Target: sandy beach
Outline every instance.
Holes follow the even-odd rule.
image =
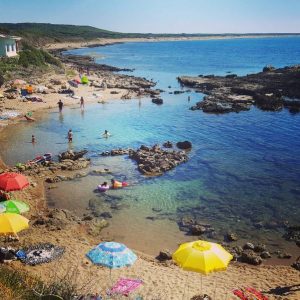
[[[153,42],[184,41],[218,40],[237,39],[243,38],[244,39],[250,39],[272,37],[276,37],[280,36],[275,34],[274,35],[268,34],[270,35],[244,35],[240,36],[227,34],[229,35],[219,36],[210,35],[212,36],[178,37],[160,37],[138,38],[120,38],[112,39],[100,38],[89,41],[83,42],[82,41],[78,42],[63,42],[53,43],[45,45],[45,48],[49,50],[58,50],[63,49],[68,50],[80,48],[93,47],[103,46],[120,43],[139,42]]]
[[[238,299],[233,296],[232,289],[251,286],[265,293],[271,299],[300,299],[300,279],[299,272],[288,266],[264,266],[255,267],[235,262],[231,263],[227,271],[201,277],[199,273],[184,272],[172,262],[160,263],[155,258],[137,252],[138,260],[132,267],[112,271],[113,283],[120,277],[140,278],[144,283],[135,294],[143,296],[147,300],[170,300],[189,299],[194,295],[207,293],[215,300]],[[44,226],[33,225],[37,219],[46,217],[51,211],[47,206],[43,178],[36,177],[30,177],[31,186],[27,190],[20,192],[15,192],[17,196],[29,204],[31,208],[30,213],[25,214],[31,221],[30,229],[20,233],[20,245],[28,245],[43,242],[49,242],[66,248],[61,260],[33,267],[24,265],[19,262],[14,262],[10,265],[16,268],[27,270],[29,274],[36,275],[45,280],[49,280],[49,274],[63,275],[75,269],[78,283],[89,281],[88,292],[105,294],[106,289],[111,285],[108,269],[92,265],[85,255],[90,249],[102,241],[101,232],[91,234],[94,223],[81,219],[73,221],[66,217],[65,224],[60,229]],[[110,100],[120,100],[122,96],[128,95],[128,89],[109,88],[103,89],[84,85],[80,85],[75,91],[75,98],[55,92],[46,94],[33,94],[41,98],[44,102],[22,102],[20,98],[1,101],[1,109],[8,111],[16,111],[21,114],[19,118],[0,122],[1,128],[14,123],[21,119],[23,115],[29,112],[33,112],[33,117],[40,118],[39,111],[45,111],[57,107],[57,102],[61,99],[65,105],[79,106],[79,98],[84,97],[85,105]],[[120,42],[149,42],[186,39],[162,38],[164,39],[122,39],[118,40],[106,39],[101,39],[84,43],[60,43],[48,45],[47,49],[68,49],[98,45],[105,45]],[[55,74],[34,80],[38,85],[49,85],[52,78],[61,82],[57,87],[65,84],[71,77],[64,74],[59,75]],[[89,78],[96,81],[100,79],[97,74],[92,74]],[[205,37],[201,38],[187,38],[192,40],[213,39]],[[136,93],[130,92],[129,98],[136,98]],[[0,168],[5,170],[5,165],[0,163]],[[0,246],[7,246],[7,243],[0,242]],[[11,246],[18,246],[14,242]],[[275,295],[281,291],[282,295]],[[0,93],[4,92],[3,88]]]

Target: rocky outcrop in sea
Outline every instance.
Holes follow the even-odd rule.
[[[262,72],[256,74],[252,74],[244,76],[239,76],[232,74],[225,76],[217,76],[211,75],[194,77],[184,76],[178,78],[178,81],[184,86],[192,87],[197,91],[206,94],[202,101],[191,107],[191,110],[201,110],[207,113],[220,113],[237,112],[249,110],[252,104],[263,110],[270,111],[277,111],[286,107],[292,112],[300,112],[300,64],[295,66],[276,69],[271,66],[265,67]]]
[[[129,152],[129,157],[137,162],[138,166],[138,169],[142,174],[150,176],[157,176],[161,175],[165,172],[170,170],[183,163],[187,161],[188,159],[186,152],[182,151],[170,151],[162,149],[159,145],[154,145],[153,147],[149,147],[142,145],[138,150]]]

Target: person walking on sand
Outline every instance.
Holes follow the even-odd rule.
[[[68,142],[71,143],[72,143],[73,139],[73,133],[71,129],[68,131]]]
[[[82,96],[80,99],[80,108],[83,109],[84,109],[84,99]]]
[[[62,101],[63,100],[59,100],[58,104],[57,102],[59,108],[59,112],[62,112],[63,106],[64,105]]]

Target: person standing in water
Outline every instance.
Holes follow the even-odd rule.
[[[32,139],[31,140],[32,144],[35,144],[36,142],[35,136],[33,135],[32,134]]]
[[[82,96],[80,99],[80,108],[83,109],[84,109],[84,99]]]
[[[190,102],[191,98],[192,97],[188,96],[188,102]]]
[[[73,133],[71,129],[68,131],[68,141],[70,144],[73,140]]]
[[[57,102],[59,108],[59,112],[62,112],[63,106],[64,105],[62,101],[63,100],[59,100],[58,104]]]

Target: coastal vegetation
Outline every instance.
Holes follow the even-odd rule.
[[[50,273],[48,282],[43,282],[38,278],[29,274],[28,272],[3,265],[0,265],[0,299],[13,300],[13,299],[32,300],[42,299],[48,295],[56,295],[66,300],[73,299],[77,296],[87,291],[87,290],[94,282],[89,280],[89,282],[79,282],[76,268],[69,268],[63,275],[59,276],[55,273]]]
[[[22,51],[20,51],[19,56],[11,58],[4,57],[0,59],[0,87],[3,83],[4,79],[8,80],[15,75],[22,75],[26,76],[30,74],[32,67],[37,71],[47,72],[51,69],[56,68],[62,68],[62,64],[59,59],[56,58],[48,52],[42,49],[39,49],[24,42],[22,45]]]

